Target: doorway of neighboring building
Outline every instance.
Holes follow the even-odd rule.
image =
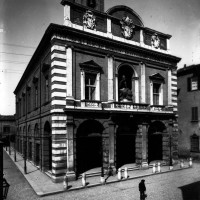
[[[136,163],[135,162],[135,141],[137,128],[129,123],[124,123],[118,127],[116,135],[116,167],[119,168],[126,164]]]
[[[152,123],[149,128],[148,133],[148,158],[149,164],[152,161],[158,160],[162,160],[163,158],[163,138],[162,134],[165,129],[166,129],[164,124],[161,122],[157,121],[153,123]]]
[[[76,148],[77,152],[76,156],[77,164],[77,175],[92,169],[101,167],[102,165],[102,136],[103,126],[98,122],[94,120],[87,120],[79,126],[77,133]]]

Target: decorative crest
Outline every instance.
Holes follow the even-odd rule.
[[[133,28],[135,28],[135,26],[133,24],[133,20],[131,19],[127,16],[125,17],[123,17],[121,21],[120,20],[122,30],[123,30],[122,32],[123,36],[127,39],[131,39],[133,35]]]
[[[157,34],[155,32],[151,37],[151,45],[155,48],[159,48],[160,46],[160,40]]]
[[[83,24],[85,28],[86,26],[86,28],[94,30],[96,27],[96,18],[91,11],[86,11],[86,12],[83,17]]]

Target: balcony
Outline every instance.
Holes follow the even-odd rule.
[[[171,106],[152,105],[141,103],[123,102],[104,102],[92,100],[77,100],[74,102],[74,106],[73,109],[97,110],[112,111],[132,112],[157,113],[169,113],[167,114],[173,113],[173,107]]]

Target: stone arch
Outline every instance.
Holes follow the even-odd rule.
[[[165,132],[166,128],[165,124],[163,122],[159,121],[155,121],[151,123],[148,129],[148,158],[149,164],[152,161],[159,160],[163,160],[163,133]]]
[[[41,157],[40,154],[41,149],[39,148],[41,148],[40,143],[40,138],[39,127],[38,123],[36,123],[34,129],[34,161],[37,166],[41,165],[40,164]]]
[[[139,86],[138,75],[134,68],[131,64],[126,63],[122,63],[124,64],[119,65],[117,69],[116,84],[117,82],[117,94],[116,99],[119,101],[127,101],[124,99],[126,99],[131,102],[139,103]],[[122,95],[124,91],[122,91],[123,86],[124,88],[124,83],[126,82],[126,88],[128,88],[127,92],[131,91],[131,95],[127,95],[129,96],[126,98],[124,98],[124,95]],[[123,80],[124,78],[125,76],[125,81]]]
[[[99,122],[95,120],[87,120],[80,124],[80,125],[77,130],[76,141],[76,167],[77,175],[78,175],[91,169],[95,168],[102,167],[103,154],[102,137],[102,133],[104,129],[103,125]]]
[[[117,127],[116,132],[116,167],[119,168],[127,164],[132,164],[136,162],[136,137],[138,126],[136,122],[124,116],[120,121],[120,122]]]
[[[44,129],[43,138],[42,142],[43,142],[42,146],[43,152],[42,154],[44,159],[43,158],[43,163],[42,165],[44,170],[52,170],[52,143],[51,130],[51,126],[49,122],[50,121],[46,121],[44,125]]]
[[[32,142],[31,127],[31,125],[28,126],[28,130],[27,133],[28,131],[27,137],[28,135],[27,139],[28,141],[27,140],[28,150],[28,159],[31,160],[32,160],[32,145],[33,147]]]

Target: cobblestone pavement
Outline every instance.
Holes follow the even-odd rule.
[[[24,177],[24,176],[18,169],[8,155],[4,151],[4,173],[7,180],[11,185],[8,193],[7,200],[33,200],[37,199],[46,200],[62,200],[66,199],[71,200],[100,200],[104,199],[109,200],[139,200],[138,184],[142,178],[124,181],[91,188],[85,188],[80,190],[76,190],[42,197],[37,196],[36,194]],[[178,171],[150,176],[145,177],[148,197],[147,196],[147,200],[200,200],[200,163],[194,163],[193,168],[190,168]]]

